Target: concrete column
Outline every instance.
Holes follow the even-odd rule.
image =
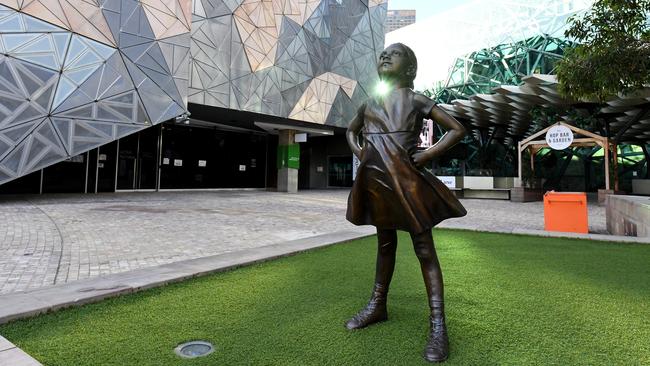
[[[277,187],[277,191],[280,192],[296,193],[298,189],[298,168],[292,167],[293,164],[283,164],[280,160],[278,166]],[[278,154],[280,155],[282,150],[289,151],[289,146],[296,144],[295,139],[296,130],[279,130]],[[289,155],[288,159],[294,159],[297,157]],[[299,162],[299,154],[297,158]],[[286,158],[284,162],[287,163]]]

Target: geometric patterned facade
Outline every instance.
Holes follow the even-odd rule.
[[[383,25],[386,14],[386,0],[27,0],[26,0],[0,0],[0,184],[186,113],[189,102],[285,117],[316,123],[343,126],[349,121],[376,81],[375,59],[384,46]]]
[[[189,44],[192,0],[0,0],[0,95],[0,184],[180,115],[186,111],[189,74]]]
[[[376,60],[384,45],[383,25],[387,9],[387,0],[194,0],[193,9],[189,101],[193,103],[260,113],[310,122],[345,127],[359,106],[368,96],[376,81]]]

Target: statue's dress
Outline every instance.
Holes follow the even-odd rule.
[[[363,120],[362,132],[363,136],[362,151],[356,178],[349,196],[346,219],[357,225],[373,225],[380,229],[397,229],[415,233],[420,233],[430,229],[447,218],[466,216],[466,210],[451,191],[428,170],[416,168],[411,157],[416,150],[423,119],[429,115],[435,104],[432,100],[407,88],[402,88],[393,91],[382,100],[370,98],[359,110],[357,117]]]

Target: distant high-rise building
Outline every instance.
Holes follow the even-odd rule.
[[[387,33],[411,24],[415,23],[416,19],[416,10],[388,10],[387,13],[385,28],[385,32]]]

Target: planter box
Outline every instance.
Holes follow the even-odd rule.
[[[535,189],[519,187],[515,187],[510,189],[510,200],[514,202],[525,202],[542,201],[543,197],[543,193],[541,189]]]
[[[620,235],[644,237],[650,237],[650,197],[636,196],[610,195],[607,201],[606,216],[607,228],[610,233],[616,235]]]
[[[494,188],[501,189],[510,189],[516,186],[515,183],[515,177],[495,177],[494,180]]]
[[[605,190],[607,189],[599,189],[598,192],[598,205],[605,205],[607,200],[607,196],[612,195],[622,195],[626,193],[623,191]]]
[[[603,205],[606,203],[607,197],[608,195],[612,195],[614,194],[614,190],[600,189],[598,189],[598,203],[599,205]]]
[[[632,182],[633,194],[638,195],[650,195],[650,179],[632,179]]]
[[[456,177],[456,181],[461,183],[460,185],[456,185],[457,188],[462,188],[462,197],[465,198],[490,199],[497,199],[510,200],[510,189],[514,184],[514,177],[502,177],[480,176],[465,176],[463,177]]]
[[[496,199],[503,200],[510,200],[510,190],[506,189],[463,189],[463,198],[491,199],[496,200]]]
[[[463,188],[468,189],[491,189],[495,188],[494,185],[494,177],[488,176],[465,176],[464,181]]]

